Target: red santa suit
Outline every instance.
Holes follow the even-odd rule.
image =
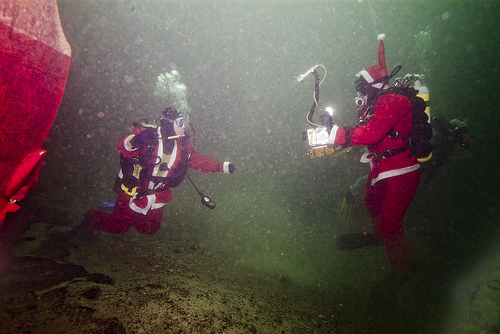
[[[169,139],[169,148],[165,147],[168,140],[157,140],[157,145],[151,153],[150,167],[140,173],[143,178],[136,187],[128,188],[122,183],[115,205],[113,214],[96,210],[90,210],[86,215],[85,222],[95,229],[115,233],[124,233],[134,226],[139,233],[148,234],[156,233],[159,229],[164,207],[172,198],[171,189],[173,183],[177,183],[184,178],[185,170],[182,165],[186,162],[188,167],[207,173],[220,172],[229,173],[229,162],[221,163],[211,157],[198,155],[186,137]],[[133,138],[142,132],[138,129],[122,139],[119,144],[119,150],[123,158],[127,159],[136,158],[149,147],[136,148],[131,142]],[[134,171],[141,169],[140,164],[134,164]],[[161,138],[161,126],[156,129],[159,138]]]
[[[371,169],[366,186],[365,204],[372,218],[374,234],[381,237],[384,242],[395,276],[399,278],[407,274],[413,265],[411,251],[402,226],[402,219],[416,191],[420,177],[419,162],[411,154],[404,139],[410,137],[412,126],[412,106],[407,97],[396,94],[387,94],[381,96],[376,102],[373,115],[367,124],[356,128],[350,132],[335,125],[330,133],[329,142],[334,145],[343,145],[350,136],[350,145],[368,145],[369,152],[362,156],[361,161],[369,163]],[[391,156],[390,151],[407,147],[403,152]],[[397,137],[388,135],[389,130],[394,130]],[[381,156],[385,152],[386,157]]]

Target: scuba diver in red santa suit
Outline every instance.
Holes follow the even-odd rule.
[[[378,60],[379,64],[368,68],[358,73],[357,89],[358,95],[356,102],[358,106],[360,118],[355,128],[343,128],[333,125],[329,134],[328,142],[332,145],[356,146],[366,145],[369,151],[361,157],[361,162],[369,163],[370,171],[366,185],[365,205],[371,215],[373,234],[354,234],[347,235],[352,245],[343,249],[349,249],[384,243],[395,278],[400,279],[409,274],[414,264],[410,247],[402,227],[402,220],[410,203],[414,196],[420,179],[420,166],[417,160],[410,152],[410,147],[408,142],[412,129],[412,105],[408,98],[399,94],[388,94],[380,95],[388,86],[389,79],[396,74],[399,66],[389,76],[386,67],[383,40],[385,36],[379,34]]]
[[[207,173],[222,172],[232,174],[235,169],[234,165],[228,162],[219,162],[213,158],[199,155],[195,150],[185,134],[186,120],[173,106],[164,110],[160,119],[160,126],[155,126],[142,123],[139,127],[120,141],[119,145],[121,170],[114,188],[118,193],[113,214],[97,210],[90,210],[85,217],[85,224],[96,230],[100,230],[117,234],[126,232],[133,226],[141,234],[154,234],[159,230],[164,206],[172,199],[171,188],[177,187],[185,177],[188,167]]]

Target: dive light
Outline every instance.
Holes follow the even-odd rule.
[[[300,82],[301,82],[310,74],[318,67],[321,65],[319,64],[317,64],[309,69],[309,70],[302,74],[297,77],[297,81]]]

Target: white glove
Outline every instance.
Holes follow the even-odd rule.
[[[338,126],[334,124],[330,132],[329,136],[327,140],[327,144],[334,145],[335,145],[335,141],[337,136],[337,132],[339,128]]]

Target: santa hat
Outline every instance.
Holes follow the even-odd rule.
[[[376,37],[379,41],[378,54],[378,65],[372,66],[363,70],[358,73],[358,76],[362,76],[368,83],[371,83],[389,75],[386,66],[385,57],[385,53],[383,41],[385,37],[385,34],[380,34]],[[379,89],[383,88],[384,82],[377,82],[372,86]]]

